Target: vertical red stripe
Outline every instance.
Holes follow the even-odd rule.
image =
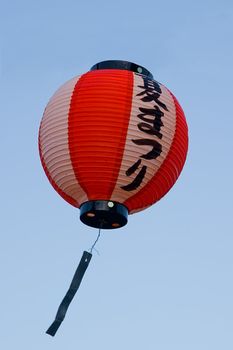
[[[117,180],[124,150],[126,137],[131,110],[133,86],[133,73],[128,71],[120,70],[99,70],[85,73],[79,80],[74,90],[70,105],[68,128],[70,157],[76,177],[80,185],[87,194],[89,200],[104,199],[109,199],[114,188]]]

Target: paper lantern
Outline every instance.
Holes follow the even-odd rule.
[[[188,132],[184,113],[175,96],[163,85],[154,80],[152,74],[146,69],[133,63],[122,61],[104,61],[92,67],[90,71],[80,76],[75,77],[60,87],[50,100],[46,108],[41,122],[39,134],[39,147],[41,160],[46,174],[53,187],[67,202],[80,209],[80,218],[84,223],[93,227],[110,228],[117,228],[127,224],[127,215],[143,210],[159,200],[169,191],[176,181],[183,167],[186,157],[188,145]]]

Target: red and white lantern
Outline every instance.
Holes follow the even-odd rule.
[[[154,80],[150,72],[138,65],[123,61],[105,61],[92,67],[91,71],[72,79],[59,88],[50,100],[46,108],[41,122],[39,134],[39,146],[41,161],[48,179],[56,191],[69,203],[81,209],[81,220],[92,227],[113,228],[121,227],[127,223],[127,215],[143,210],[159,200],[169,191],[176,181],[183,167],[186,157],[188,145],[188,132],[185,117],[182,109],[174,95],[163,85]]]

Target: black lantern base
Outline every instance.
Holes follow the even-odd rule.
[[[128,219],[128,212],[127,208],[123,205],[119,203],[111,201],[101,200],[97,200],[95,201],[89,201],[82,204],[80,208],[80,219],[83,223],[87,225],[95,228],[108,229],[114,229],[122,227],[127,224]]]

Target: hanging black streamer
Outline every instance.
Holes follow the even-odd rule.
[[[92,254],[86,251],[84,251],[81,259],[73,278],[70,286],[68,290],[59,307],[54,321],[51,326],[50,326],[46,332],[48,334],[52,336],[54,336],[56,333],[61,324],[64,319],[69,306],[77,291],[81,283],[83,277],[87,268],[92,257]]]

